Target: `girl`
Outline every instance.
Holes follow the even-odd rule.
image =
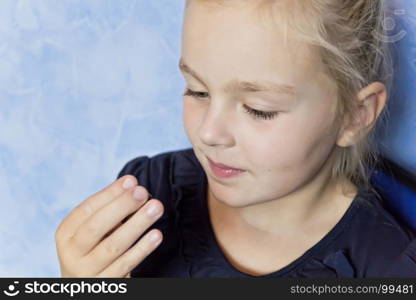
[[[182,41],[182,55],[179,66],[188,84],[183,97],[184,127],[193,148],[162,153],[153,157],[141,156],[129,161],[118,174],[118,180],[77,207],[57,230],[57,243],[63,275],[162,277],[352,277],[416,276],[416,236],[383,208],[381,197],[372,189],[368,179],[376,160],[373,137],[376,122],[381,119],[386,104],[391,78],[391,64],[387,47],[382,43],[384,2],[369,0],[261,0],[241,1],[189,0],[186,4]],[[149,219],[144,212],[152,204],[159,209],[159,214]],[[125,223],[119,221],[134,210],[138,211]],[[80,272],[81,261],[88,262],[88,271]],[[133,201],[135,189],[140,194],[141,204]],[[122,182],[129,179],[134,182],[123,191]],[[148,237],[156,233],[157,243],[150,243]],[[144,203],[151,194],[156,198]],[[144,238],[136,238],[148,231]]]

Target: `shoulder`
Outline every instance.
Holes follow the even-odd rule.
[[[392,277],[416,277],[416,240],[415,233],[402,223],[384,207],[382,198],[376,193],[364,190],[360,190],[340,223],[336,224],[335,236],[327,250],[314,257],[297,270],[297,276],[304,277],[355,277],[359,278]]]
[[[348,232],[351,243],[351,249],[356,264],[360,271],[359,277],[376,277],[381,276],[394,264],[399,263],[398,258],[405,253],[408,249],[413,244],[416,237],[415,233],[411,230],[390,212],[383,203],[384,199],[379,195],[369,191],[362,191],[356,200],[356,216],[352,218]]]
[[[187,148],[183,149],[163,152],[155,155],[151,156],[146,155],[138,156],[128,161],[124,165],[118,174],[118,178],[127,174],[131,174],[136,173],[146,167],[150,164],[154,167],[159,167],[163,165],[165,166],[169,166],[173,163],[187,163],[194,164],[195,156],[192,148]]]
[[[406,246],[411,240],[415,238],[415,233],[386,207],[384,198],[372,191],[364,190],[358,195],[356,200],[357,211],[357,215],[352,221],[352,225],[357,231],[357,235],[360,229],[366,229],[360,233],[373,242],[380,240],[395,242],[397,248]]]
[[[163,152],[152,156],[146,155],[138,156],[128,161],[118,173],[117,178],[121,177],[128,174],[133,175],[137,178],[138,184],[146,188],[153,198],[159,199],[164,204],[173,209],[173,203],[176,198],[176,194],[181,186],[188,185],[198,184],[199,176],[203,170],[196,157],[192,147],[178,150]]]

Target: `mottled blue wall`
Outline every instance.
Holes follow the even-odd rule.
[[[54,245],[54,231],[65,215],[81,201],[112,182],[123,165],[130,159],[138,155],[157,153],[190,146],[182,126],[182,92],[185,84],[177,68],[180,52],[180,36],[183,14],[183,2],[168,0],[146,1],[125,0],[121,1],[107,0],[92,1],[70,0],[55,1],[47,0],[0,0],[0,159],[0,276],[59,276],[59,268]]]
[[[154,1],[136,0],[87,0],[0,0],[0,166],[0,276],[46,277],[59,275],[54,238],[56,227],[72,208],[89,196],[113,181],[121,167],[130,159],[139,155],[151,155],[190,146],[182,127],[182,93],[184,84],[177,67],[180,51],[180,35],[183,13],[183,0],[161,0]],[[387,155],[416,173],[416,111],[415,90],[416,66],[415,1],[401,0],[400,7],[405,9],[406,22],[397,23],[391,35],[404,29],[408,35],[396,42],[400,52],[396,98],[391,99],[391,130],[379,136]]]
[[[387,124],[388,130],[379,130],[378,133],[381,149],[384,155],[408,171],[416,175],[416,1],[402,0],[391,0],[391,16],[394,17],[394,22],[385,22],[386,29],[389,29],[386,39],[391,41],[394,64],[394,77],[392,93],[388,103],[388,108],[389,116]]]

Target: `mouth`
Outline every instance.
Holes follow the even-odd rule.
[[[246,172],[246,170],[244,170],[232,167],[224,164],[218,163],[212,160],[207,156],[207,157],[209,164],[211,170],[214,175],[220,178],[228,178],[236,176],[242,174]]]
[[[245,171],[245,170],[233,167],[234,166],[230,166],[220,163],[214,161],[207,156],[208,161],[214,166],[218,168],[220,168],[226,170],[232,170],[241,171]]]

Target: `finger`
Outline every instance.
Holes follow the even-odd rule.
[[[123,278],[131,278],[131,273],[130,272]]]
[[[126,190],[123,186],[123,183],[130,181],[130,186],[127,186],[127,189],[130,189],[138,184],[135,176],[131,175],[126,175],[121,177],[100,191],[94,194],[78,205],[65,217],[57,229],[56,236],[58,236],[62,239],[67,239],[71,237],[77,230],[80,225],[102,207],[117,197],[121,194]]]
[[[110,235],[121,226],[124,224],[122,223],[120,223],[115,226],[117,227],[115,227],[105,234],[102,239],[103,240],[109,236]]]
[[[141,186],[136,186],[135,188],[126,191],[100,209],[82,224],[74,234],[71,240],[71,245],[76,251],[76,256],[83,256],[88,253],[91,249],[101,241],[108,231],[116,227],[126,215],[136,212],[145,202],[148,196],[147,190]],[[139,199],[134,198],[133,194],[135,194],[138,193],[140,197]]]
[[[112,234],[96,246],[92,251],[87,254],[87,260],[93,261],[94,265],[101,266],[108,266],[121,255],[128,250],[149,227],[158,219],[162,216],[164,211],[163,205],[158,199],[151,199],[141,208],[124,224],[120,227]],[[153,207],[157,208],[157,212],[156,215],[149,215],[148,212]],[[98,274],[101,270],[97,270]],[[88,259],[89,256],[92,259]]]
[[[120,225],[121,225],[127,221],[134,213],[133,213],[129,215],[122,220]],[[147,200],[151,200],[149,199],[153,198],[152,194],[150,193],[146,190],[146,191],[148,195]]]
[[[131,248],[125,253],[116,260],[109,266],[98,274],[97,277],[111,277],[109,278],[117,277],[121,277],[128,272],[130,275],[131,270],[135,268],[139,264],[151,253],[159,246],[163,239],[161,231],[157,229],[152,229]],[[150,237],[154,234],[156,234],[156,240],[151,240]]]
[[[123,219],[119,224],[104,235],[102,239],[104,239],[110,235],[117,229],[125,223],[125,222],[136,212],[132,213]],[[153,197],[152,194],[147,191],[148,195],[147,200],[149,200]]]

